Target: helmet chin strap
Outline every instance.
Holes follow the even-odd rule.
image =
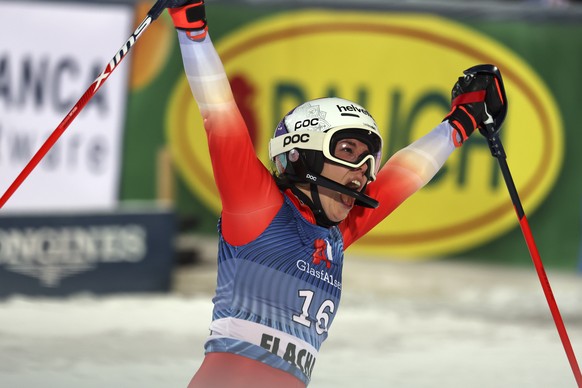
[[[311,199],[296,186],[292,184],[290,187],[291,191],[304,203],[311,209],[314,215],[317,225],[328,228],[335,226],[339,224],[339,222],[335,222],[329,219],[326,214],[322,207],[317,187],[318,186],[314,184],[310,184]]]

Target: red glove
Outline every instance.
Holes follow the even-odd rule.
[[[505,112],[504,108],[507,102],[504,97],[502,86],[494,75],[485,73],[471,73],[469,68],[463,77],[459,77],[451,92],[452,99],[451,106],[451,110],[445,118],[452,126],[455,130],[453,133],[453,143],[458,147],[462,145],[474,131],[477,127],[483,133],[486,124],[493,124],[496,118]]]
[[[190,39],[195,40],[201,40],[205,38],[208,30],[205,9],[205,5],[203,0],[172,0],[168,11],[172,19],[176,29],[186,31]]]

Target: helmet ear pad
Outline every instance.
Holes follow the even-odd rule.
[[[301,176],[307,173],[322,174],[325,157],[324,157],[321,151],[294,149],[287,153],[279,155],[276,158],[277,169],[279,174],[283,174],[295,176]]]
[[[302,156],[299,160],[303,160],[306,165],[307,169],[313,173],[317,174],[321,174],[322,170],[323,170],[324,160],[325,159],[322,152],[313,150],[299,150]]]

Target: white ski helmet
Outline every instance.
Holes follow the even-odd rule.
[[[274,135],[269,144],[269,155],[276,167],[278,174],[288,176],[296,181],[312,183],[328,187],[335,190],[345,192],[360,200],[367,198],[357,190],[348,189],[339,183],[328,180],[320,175],[325,160],[351,168],[358,168],[365,164],[369,165],[366,174],[369,181],[375,180],[380,166],[382,155],[382,140],[376,123],[368,111],[361,106],[351,101],[335,97],[329,97],[312,100],[299,105],[286,115],[277,126]],[[368,146],[370,152],[356,160],[348,160],[334,156],[334,152],[337,142],[347,138],[354,138],[361,141]]]

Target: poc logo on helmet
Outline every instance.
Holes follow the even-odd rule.
[[[295,124],[294,129],[297,130],[301,128],[312,127],[317,127],[319,124],[319,118],[313,118],[309,119],[305,119],[301,121],[297,121]]]
[[[310,136],[307,132],[302,134],[294,134],[285,138],[283,142],[283,146],[286,146],[290,144],[304,143],[309,142]]]

